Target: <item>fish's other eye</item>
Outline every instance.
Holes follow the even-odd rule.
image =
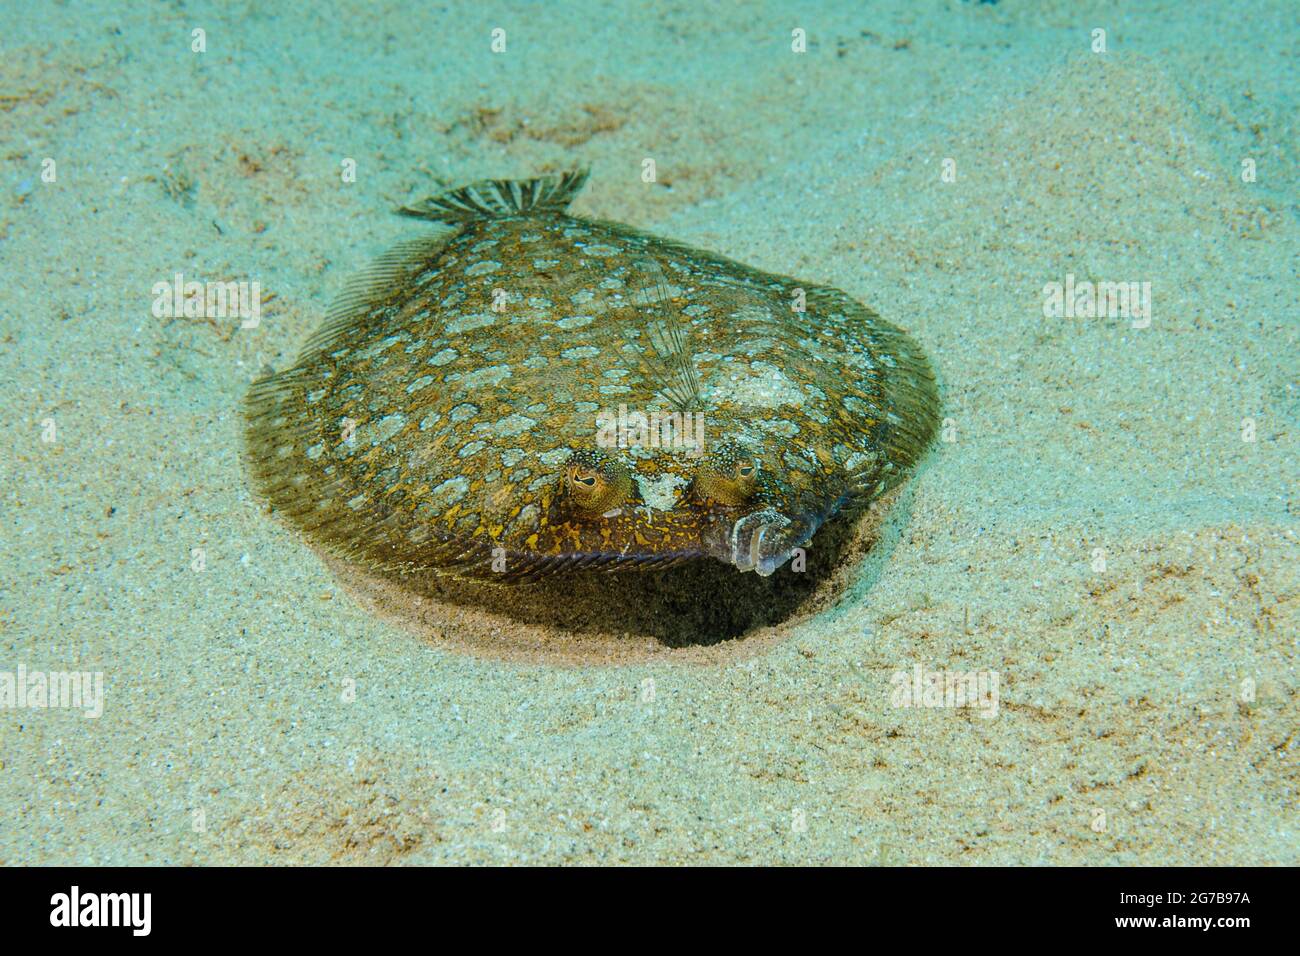
[[[630,471],[625,465],[598,452],[577,452],[566,465],[563,481],[563,490],[565,498],[579,515],[590,517],[602,516],[626,503],[632,496],[634,485]]]
[[[755,457],[730,449],[725,449],[722,453],[701,464],[694,481],[694,493],[706,503],[728,506],[744,505],[752,499],[758,487],[759,463]]]

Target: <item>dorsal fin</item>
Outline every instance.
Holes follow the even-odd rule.
[[[524,180],[482,180],[432,196],[397,211],[403,215],[455,225],[478,219],[500,217],[532,212],[562,212],[583,187],[589,175],[589,169],[581,168]]]
[[[425,268],[455,234],[444,232],[401,242],[378,257],[367,267],[346,282],[342,291],[327,310],[324,321],[303,346],[298,359],[299,365],[309,357],[329,351],[342,334],[391,297],[395,291],[405,289],[408,278]]]
[[[589,169],[583,168],[524,180],[484,180],[451,190],[399,210],[400,214],[461,228],[474,220],[521,213],[535,210],[562,211],[582,188],[589,174]],[[384,304],[394,289],[402,289],[407,279],[424,268],[457,233],[444,232],[403,242],[386,252],[360,273],[348,281],[342,293],[331,305],[321,326],[304,345],[299,362],[309,356],[328,351],[342,334],[375,308]]]

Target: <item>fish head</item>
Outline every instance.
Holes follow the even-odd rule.
[[[743,572],[751,570],[764,577],[771,575],[792,557],[796,549],[808,543],[823,519],[810,511],[807,495],[797,495],[784,474],[763,464],[776,458],[734,442],[727,442],[718,446],[698,464],[690,489],[694,507],[703,509],[708,517],[702,540],[706,552]]]
[[[795,492],[778,469],[765,468],[761,449],[726,441],[694,455],[666,454],[636,457],[615,449],[588,449],[574,453],[561,472],[559,490],[548,524],[557,536],[553,548],[587,550],[593,567],[609,563],[650,565],[671,560],[712,557],[739,569],[768,577],[788,561],[798,548],[808,543],[824,519],[826,508]],[[596,550],[611,560],[597,559]]]

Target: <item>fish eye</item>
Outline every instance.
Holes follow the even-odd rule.
[[[563,487],[565,498],[579,516],[600,517],[626,503],[631,496],[634,487],[630,471],[625,465],[598,452],[579,452],[572,457],[565,468]]]
[[[697,472],[693,486],[695,495],[706,503],[732,507],[746,504],[753,498],[758,486],[759,464],[758,459],[733,449],[725,449],[713,459],[704,461]]]

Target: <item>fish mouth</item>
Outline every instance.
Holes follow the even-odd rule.
[[[765,509],[745,516],[736,520],[727,536],[725,553],[717,555],[743,572],[752,570],[762,577],[770,576],[791,558],[796,544],[789,533],[792,525],[791,520],[773,509]]]

